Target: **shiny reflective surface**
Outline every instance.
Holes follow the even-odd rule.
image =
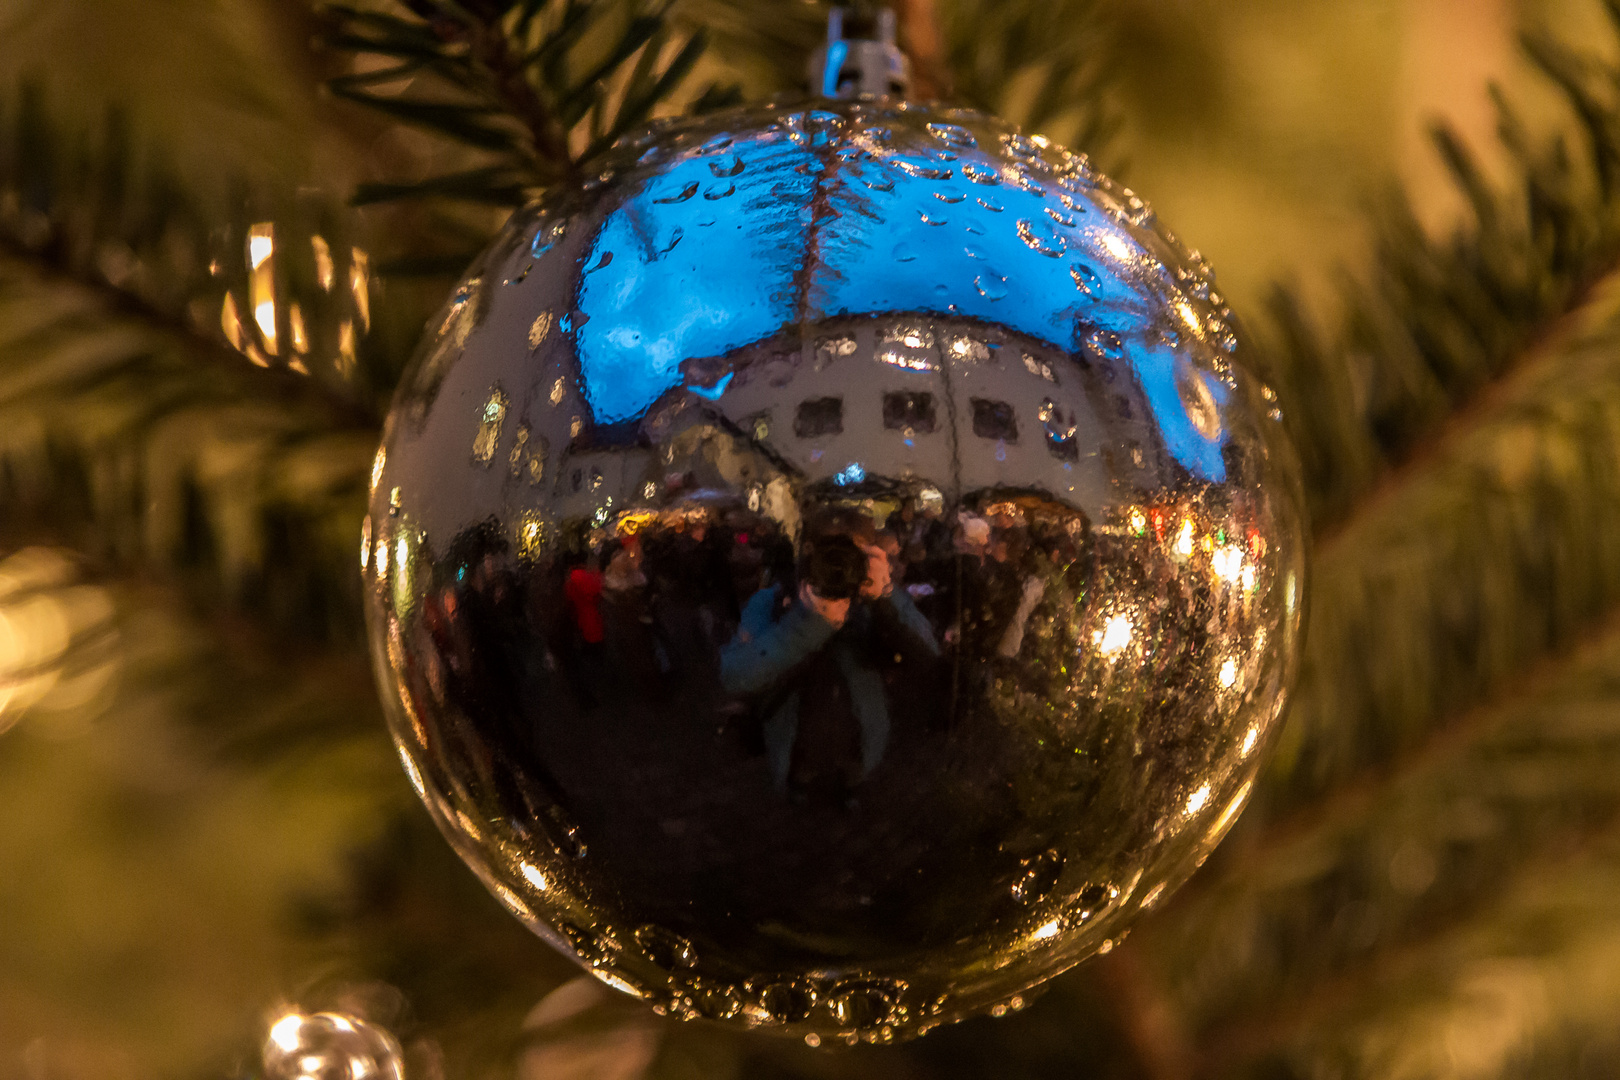
[[[277,1019],[270,1027],[262,1052],[265,1080],[403,1080],[402,1055],[398,1042],[387,1030],[354,1016],[336,1012],[299,1013],[291,1011]]]
[[[1234,821],[1273,733],[1293,668],[1304,583],[1296,481],[1269,393],[1241,368],[1241,348],[1207,267],[1164,234],[1145,205],[1069,154],[964,111],[828,101],[816,109],[759,108],[667,127],[625,148],[599,179],[517,218],[453,296],[402,391],[377,458],[361,550],[376,661],[406,771],[455,848],[519,918],[603,979],[669,1013],[768,1028],[816,1043],[901,1038],[976,1012],[1020,1009],[1027,989],[1117,941],[1133,918],[1188,876]]]

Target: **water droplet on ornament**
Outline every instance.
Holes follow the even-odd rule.
[[[1008,291],[1005,278],[991,271],[987,271],[976,276],[974,280],[975,287],[981,295],[993,301],[1001,300],[1008,295]]]
[[[970,131],[957,125],[940,123],[928,123],[925,128],[929,133],[943,142],[959,148],[974,148],[977,144],[976,140]]]
[[[735,193],[736,187],[734,183],[729,183],[723,186],[717,183],[704,190],[703,196],[706,201],[717,201],[730,196]]]
[[[1124,346],[1120,335],[1113,331],[1099,328],[1091,332],[1086,341],[1086,346],[1099,355],[1111,359],[1120,359],[1124,354]]]
[[[566,223],[558,222],[547,225],[542,225],[536,233],[531,245],[531,255],[537,258],[548,251],[563,238],[566,232]]]
[[[961,165],[961,172],[973,183],[988,186],[994,186],[1001,184],[1001,178],[999,172],[991,168],[979,166],[969,163],[965,163]]]
[[[1020,133],[1010,133],[1003,136],[1003,144],[1006,149],[1016,156],[1026,159],[1039,158],[1041,148],[1030,138]]]
[[[894,188],[894,180],[890,177],[884,176],[877,180],[862,180],[863,184],[870,189],[882,192],[891,192]]]
[[[889,1021],[906,984],[899,979],[855,979],[838,983],[828,995],[827,1003],[834,1019],[841,1028],[859,1030],[875,1028]]]
[[[926,211],[919,211],[919,218],[925,224],[932,226],[941,226],[947,223],[948,219],[944,215],[940,214],[931,215]]]
[[[660,204],[676,204],[684,202],[692,198],[698,192],[699,186],[698,182],[694,181],[685,185],[679,193],[668,197],[655,199],[654,202]]]
[[[992,198],[984,197],[976,197],[975,201],[982,207],[990,212],[997,213],[1003,212],[1004,208],[1002,204],[998,201]]]
[[[942,202],[953,205],[964,201],[966,197],[965,193],[957,192],[934,192],[934,198]]]
[[[909,245],[905,243],[898,243],[893,249],[892,255],[897,262],[905,263],[914,261],[917,257],[916,251]]]
[[[568,941],[581,960],[593,967],[606,963],[614,957],[619,950],[619,943],[612,937],[592,931],[573,923],[566,922],[559,925],[558,929]]]
[[[637,929],[633,936],[642,954],[655,965],[667,971],[693,967],[697,961],[697,951],[687,939],[663,927],[647,924]]]
[[[1098,883],[1089,883],[1078,892],[1076,899],[1083,916],[1093,911],[1109,897],[1111,892],[1117,897],[1118,890]]]
[[[1017,228],[1019,237],[1029,248],[1047,257],[1058,258],[1064,254],[1065,246],[1061,239],[1054,236],[1040,234],[1045,230],[1050,230],[1045,226],[1038,226],[1028,219],[1018,219]]]
[[[711,980],[695,979],[690,988],[690,997],[697,1012],[706,1018],[714,1020],[724,1020],[736,1015],[741,1010],[742,1001],[735,988],[728,984]]]
[[[1011,893],[1014,900],[1021,904],[1031,904],[1045,898],[1052,890],[1060,876],[1065,862],[1063,855],[1055,849],[1050,849],[1035,856],[1020,860],[1020,876],[1013,883]]]
[[[1019,172],[1016,177],[1016,185],[1024,191],[1037,196],[1043,196],[1047,193],[1045,186],[1038,181],[1023,172]]]
[[[1097,273],[1089,265],[1082,263],[1075,263],[1070,266],[1070,276],[1079,290],[1089,295],[1093,295],[1099,280]]]
[[[1045,212],[1053,221],[1060,225],[1067,227],[1074,227],[1078,222],[1077,217],[1063,213],[1052,207],[1046,207]]]
[[[754,991],[759,1007],[774,1023],[798,1023],[808,1018],[818,1001],[818,996],[815,987],[808,980],[771,978],[767,980],[751,980],[750,987],[757,986]]]
[[[910,176],[921,179],[936,180],[946,180],[951,178],[953,174],[951,168],[943,168],[909,159],[897,157],[892,162],[895,167]]]
[[[713,176],[723,179],[735,177],[743,173],[745,169],[745,164],[740,156],[733,154],[727,158],[709,163],[709,168]]]

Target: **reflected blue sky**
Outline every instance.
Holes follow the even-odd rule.
[[[1161,268],[1122,227],[1090,200],[1087,187],[1021,167],[1015,156],[978,147],[965,131],[947,126],[938,146],[909,146],[894,154],[864,133],[855,141],[806,135],[784,124],[677,154],[607,217],[585,259],[578,304],[584,318],[576,336],[586,398],[600,423],[631,419],[680,382],[684,359],[722,355],[804,321],[887,312],[913,312],[985,319],[1070,352],[1099,327],[1119,333],[1170,451],[1188,470],[1209,481],[1225,479],[1219,441],[1205,439],[1189,417],[1175,385],[1174,353],[1142,337],[1168,289]]]
[[[1134,350],[1131,360],[1165,442],[1172,455],[1193,474],[1206,481],[1223,483],[1226,478],[1225,462],[1221,454],[1222,439],[1206,439],[1193,423],[1176,385],[1176,354],[1168,348]],[[1217,380],[1205,378],[1204,382],[1219,406],[1225,407],[1231,391]]]
[[[816,156],[793,142],[786,131],[772,130],[728,148],[682,158],[653,177],[644,187],[607,218],[585,261],[578,307],[588,318],[576,337],[586,397],[599,422],[614,423],[634,417],[681,380],[679,364],[688,357],[717,356],[772,335],[795,320],[795,273],[809,242],[808,205],[822,166]]]

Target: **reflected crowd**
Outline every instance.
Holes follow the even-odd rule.
[[[1106,863],[1110,847],[1127,854],[1154,832],[1154,812],[1135,791],[1117,790],[1123,759],[1161,758],[1163,768],[1198,769],[1216,757],[1223,716],[1236,710],[1265,622],[1256,609],[1264,539],[1241,521],[1245,507],[1158,506],[1126,508],[1102,523],[1040,494],[993,492],[949,506],[935,488],[867,494],[832,489],[798,500],[798,514],[772,516],[711,488],[684,492],[666,509],[625,511],[610,521],[578,520],[523,542],[490,521],[462,531],[441,558],[424,549],[415,563],[444,579],[418,583],[419,609],[397,632],[412,635],[403,687],[416,717],[437,717],[417,732],[452,777],[474,778],[464,797],[513,822],[553,823],[564,847],[577,832],[643,897],[723,894],[742,927],[818,910],[847,931],[853,904],[877,941],[894,934],[883,912],[910,913],[903,937],[952,934],[1000,916],[991,910],[947,910],[983,901],[948,884],[962,872],[993,879],[1058,842]],[[920,896],[933,889],[936,926],[916,923]],[[681,926],[680,911],[647,912],[647,918]]]

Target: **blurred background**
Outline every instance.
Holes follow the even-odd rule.
[[[1280,751],[1253,806],[1196,879],[1110,955],[1081,965],[1018,1015],[974,1021],[902,1047],[822,1052],[664,1019],[570,983],[578,973],[500,910],[432,830],[387,742],[361,641],[356,544],[381,414],[421,329],[511,206],[564,174],[511,140],[479,149],[350,98],[356,90],[399,101],[434,69],[365,82],[388,65],[365,18],[282,0],[0,0],[0,1078],[262,1076],[265,1033],[288,1008],[345,1010],[395,1033],[407,1077],[641,1077],[1620,1077],[1620,240],[1616,14],[1600,0],[938,0],[898,5],[943,42],[936,70],[960,98],[1089,151],[1210,260],[1273,378],[1306,467],[1318,569],[1301,684]],[[827,9],[802,0],[681,0],[659,7],[671,50],[703,29],[708,48],[653,112],[696,108],[706,86],[756,99],[795,82]],[[449,202],[403,186],[496,162]],[[625,4],[606,1],[580,48],[611,53]],[[444,4],[372,5],[409,21]],[[563,64],[562,84],[594,69],[589,56]]]

